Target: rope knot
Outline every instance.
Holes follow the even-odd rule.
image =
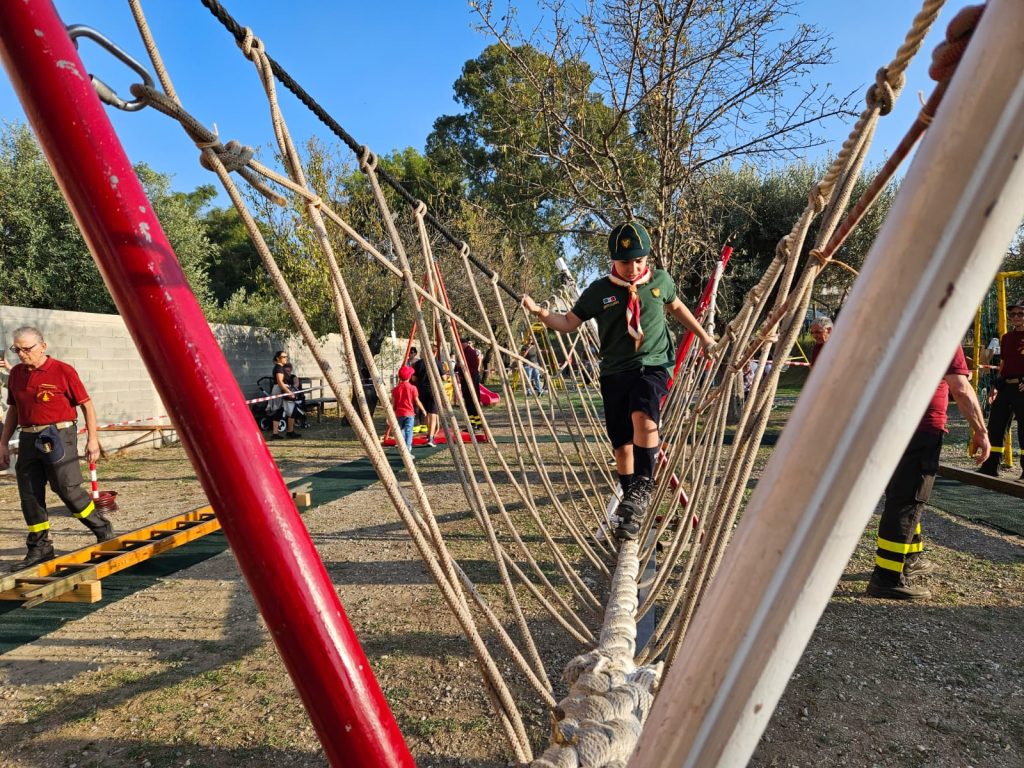
[[[890,84],[888,77],[888,67],[882,67],[876,72],[875,82],[867,91],[866,100],[867,106],[872,109],[877,108],[880,115],[886,115],[890,113],[893,107],[896,96],[893,84]]]
[[[470,248],[468,244],[464,241],[460,241],[459,248],[459,254],[462,259],[467,260],[469,257],[470,252]]]
[[[947,27],[945,40],[934,49],[928,75],[937,82],[944,82],[951,78],[965,51],[972,35],[984,11],[984,5],[976,5],[963,8],[956,14]]]
[[[239,46],[245,56],[253,61],[264,49],[261,39],[255,36],[251,28],[246,27],[244,31],[244,37]]]
[[[360,169],[365,173],[369,173],[375,170],[377,166],[378,159],[376,154],[370,150],[368,146],[364,145],[360,147],[358,161]]]
[[[777,243],[775,251],[775,256],[781,260],[785,260],[789,258],[791,254],[791,235],[787,234]]]
[[[415,205],[413,209],[413,215],[418,218],[421,218],[425,216],[427,211],[427,207],[425,203],[421,200],[417,199],[415,202]]]
[[[808,205],[811,206],[816,214],[820,214],[825,209],[826,200],[821,183],[819,182],[813,185],[808,194]]]
[[[225,145],[217,141],[213,143],[207,142],[195,142],[202,149],[210,149],[216,154],[227,171],[238,171],[247,167],[254,154],[254,149],[235,140],[230,140]],[[200,157],[200,164],[207,170],[213,171],[212,165],[209,161],[204,151]]]

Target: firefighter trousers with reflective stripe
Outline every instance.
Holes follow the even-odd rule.
[[[916,431],[898,464],[886,488],[884,505],[879,525],[876,556],[876,566],[897,576],[902,573],[904,564],[910,555],[922,552],[923,542],[920,523],[924,505],[929,499],[938,468],[943,438],[943,434]]]
[[[992,404],[987,427],[994,454],[1002,453],[1005,436],[1011,420],[1015,415],[1017,420],[1018,446],[1024,446],[1024,392],[1019,390],[1019,385],[1006,383],[1001,388]]]
[[[37,434],[23,433],[19,442],[19,453],[15,469],[22,511],[29,534],[42,534],[50,528],[45,499],[47,483],[71,513],[91,529],[100,523],[99,518],[91,519],[94,508],[93,501],[87,492],[80,487],[84,479],[79,462],[76,430],[73,425],[59,431],[65,450],[64,458],[56,464],[50,464],[43,459],[36,448]]]

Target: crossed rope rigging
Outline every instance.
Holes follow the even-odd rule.
[[[670,667],[727,545],[756,462],[783,366],[765,363],[789,359],[809,304],[815,278],[827,267],[889,177],[877,179],[845,215],[879,118],[889,113],[904,84],[906,67],[938,14],[943,0],[926,0],[892,61],[878,72],[855,125],[767,269],[707,355],[692,349],[679,364],[663,412],[663,448],[655,493],[636,542],[617,543],[609,533],[618,491],[606,460],[611,453],[589,371],[597,371],[597,337],[589,322],[569,337],[551,336],[556,365],[543,370],[547,386],[543,396],[526,386],[526,361],[512,341],[537,333],[518,307],[519,296],[380,166],[374,153],[354,140],[267,53],[260,39],[233,20],[216,0],[201,0],[233,34],[264,88],[282,170],[259,163],[246,145],[221,139],[187,113],[176,94],[138,0],[128,0],[162,88],[134,85],[131,93],[179,122],[200,151],[202,164],[216,174],[239,213],[274,286],[380,478],[384,490],[474,652],[486,692],[517,761],[535,758],[522,716],[496,656],[496,642],[529,690],[549,708],[554,723],[552,745],[536,760],[536,765],[625,765],[636,744],[664,668]],[[381,266],[404,290],[414,313],[415,333],[424,357],[432,391],[444,392],[444,370],[461,377],[471,400],[437,397],[442,427],[450,437],[466,432],[469,440],[446,441],[458,483],[489,550],[501,592],[483,595],[452,555],[410,451],[397,442],[409,485],[403,486],[388,462],[362,387],[351,387],[330,364],[231,173],[276,204],[301,209],[315,238],[317,261],[329,278],[348,380],[365,364],[391,433],[400,434],[385,378],[375,362],[336,252],[338,235]],[[356,154],[392,249],[390,258],[346,221],[309,183],[276,96],[280,80]],[[569,687],[559,699],[528,620],[527,599],[581,648],[562,676]],[[460,345],[467,336],[492,347],[503,398],[499,417],[485,415]],[[482,322],[476,327],[452,311],[446,299],[440,257],[432,244],[430,229],[440,232]],[[903,158],[935,112],[971,24],[959,20],[950,44],[936,60],[941,82],[909,133]],[[735,426],[729,427],[730,400],[743,392],[742,373],[753,359],[758,365]],[[578,296],[574,279],[565,279],[550,298],[554,307],[570,309]],[[636,622],[651,613],[655,629],[638,648]],[[811,222],[820,216],[820,228],[806,258],[801,258]],[[657,558],[651,577],[640,585],[640,572]],[[399,194],[397,210],[384,190],[385,185]],[[498,428],[512,437],[506,449],[498,439]],[[470,414],[480,414],[479,437]],[[414,235],[404,238],[396,218]],[[895,172],[895,155],[883,172]]]

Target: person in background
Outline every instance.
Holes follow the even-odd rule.
[[[538,395],[543,395],[543,385],[540,367],[540,359],[537,344],[535,339],[531,337],[527,343],[525,343],[520,351],[520,355],[530,362],[525,367],[529,387]]]
[[[7,408],[6,405],[6,399],[4,396],[6,378],[12,367],[7,361],[4,354],[0,352],[0,422],[5,416]]]
[[[619,523],[614,535],[623,540],[635,540],[650,502],[660,444],[659,428],[661,401],[668,391],[669,368],[674,364],[674,353],[667,330],[666,313],[673,315],[706,349],[715,342],[678,297],[675,284],[666,271],[647,267],[652,241],[642,223],[631,221],[615,227],[608,237],[611,273],[594,281],[583,292],[569,313],[552,312],[538,305],[529,295],[523,297],[522,306],[552,330],[566,333],[576,330],[584,322],[594,317],[598,328],[601,363],[601,387],[608,435],[613,447],[616,465],[624,495],[618,507]]]
[[[924,556],[921,522],[924,508],[929,498],[938,468],[943,439],[946,430],[948,403],[950,394],[973,430],[968,452],[980,463],[988,459],[991,450],[981,407],[969,380],[969,370],[962,348],[958,346],[952,362],[934,393],[925,413],[885,489],[885,499],[879,523],[875,564],[866,592],[867,596],[898,600],[921,600],[931,597],[931,591],[919,582],[919,578],[934,571],[936,565]]]
[[[416,348],[412,347],[411,361],[415,355],[415,361],[408,364],[413,370],[411,381],[415,386],[420,401],[424,409],[424,419],[427,429],[427,446],[436,447],[435,439],[439,422],[437,402],[429,377],[426,361],[416,355]]]
[[[1005,435],[1013,417],[1017,418],[1018,447],[1022,449],[1020,455],[1024,464],[1024,300],[1007,307],[1007,318],[1011,329],[1000,338],[1001,359],[999,363],[998,375],[992,387],[996,392],[994,399],[990,393],[991,409],[987,427],[992,441],[992,455],[977,469],[980,473],[996,477],[999,473],[999,464],[1004,452]]]
[[[26,557],[12,567],[12,571],[25,569],[55,557],[45,497],[47,484],[56,493],[72,515],[78,519],[102,542],[114,537],[112,524],[86,491],[80,487],[84,479],[79,462],[76,408],[81,408],[87,431],[86,456],[90,464],[99,460],[100,452],[94,406],[74,367],[46,355],[47,344],[41,331],[31,326],[24,326],[14,330],[12,351],[19,356],[20,363],[11,369],[7,399],[9,408],[0,435],[0,469],[8,468],[10,461],[9,443],[16,427],[21,426],[18,457],[15,471],[23,516],[28,529]]]
[[[833,321],[828,316],[822,316],[815,319],[810,326],[810,334],[815,339],[811,351],[809,363],[813,367],[825,344],[828,340],[833,329]]]
[[[271,439],[297,438],[301,436],[295,430],[294,412],[295,408],[295,396],[293,392],[294,387],[286,381],[286,370],[284,366],[288,365],[289,357],[288,353],[279,350],[275,353],[272,374],[273,386],[271,395],[284,395],[280,400],[271,401],[277,406],[283,408],[283,414],[286,421],[286,434],[281,436],[279,418],[273,418]]]
[[[467,339],[459,339],[474,393],[479,397],[480,375],[480,358],[477,351]],[[460,370],[461,360],[457,366],[456,372],[462,395],[471,421],[479,422],[479,413],[475,400]]]
[[[411,453],[416,408],[426,417],[427,411],[418,396],[417,388],[409,382],[414,372],[412,366],[404,365],[398,371],[399,382],[391,393],[392,403],[405,444]]]

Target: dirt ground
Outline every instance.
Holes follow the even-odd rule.
[[[11,648],[0,656],[0,766],[7,768],[122,766],[324,766],[319,744],[228,549],[186,569],[156,578],[84,613],[48,605],[51,615],[76,616],[44,635],[19,644],[4,636],[10,611],[0,614],[0,641]],[[753,766],[1024,766],[1024,541],[934,510],[923,523],[939,573],[929,578],[935,597],[926,604],[894,604],[861,596],[873,561],[875,521],[867,529],[752,760]],[[419,766],[504,766],[511,760],[480,683],[471,653],[378,484],[307,511],[303,517]],[[180,446],[115,457],[100,466],[105,487],[119,490],[119,531],[203,504],[203,495]],[[460,496],[447,453],[438,451],[418,462],[443,529],[461,561],[489,597],[497,593],[486,550]],[[303,440],[271,443],[271,450],[289,481],[362,456],[346,430],[332,420],[311,428]],[[0,561],[16,560],[22,552],[23,530],[12,478],[0,475]],[[576,649],[536,606],[527,603],[528,616],[553,679]],[[510,676],[538,755],[548,735],[547,713],[514,673]],[[65,551],[86,544],[90,538],[76,521],[60,515],[54,523],[57,548]]]

